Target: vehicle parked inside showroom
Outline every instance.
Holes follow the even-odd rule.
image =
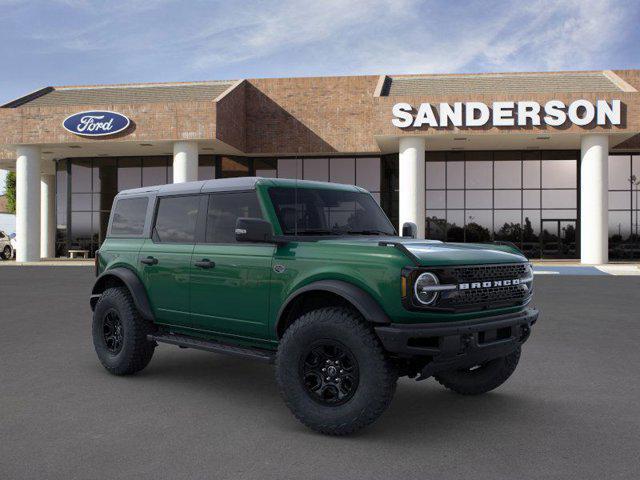
[[[114,375],[134,374],[147,366],[158,343],[228,354],[275,364],[276,381],[286,404],[301,422],[320,433],[347,435],[374,422],[390,404],[399,375],[423,380],[432,377],[445,387],[463,395],[481,394],[497,388],[513,374],[539,312],[532,307],[533,277],[531,265],[517,249],[509,245],[452,244],[416,239],[415,224],[405,224],[401,238],[371,194],[357,186],[281,179],[239,178],[184,183],[120,191],[114,203],[106,237],[96,256],[96,279],[90,301],[93,312],[93,341],[100,363]]]

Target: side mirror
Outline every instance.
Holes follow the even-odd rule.
[[[235,233],[236,241],[240,242],[263,243],[269,243],[273,242],[273,229],[271,223],[265,220],[257,218],[238,218],[236,222]]]
[[[402,237],[404,237],[413,238],[413,239],[417,238],[417,226],[415,223],[411,222],[405,222],[402,227]]]

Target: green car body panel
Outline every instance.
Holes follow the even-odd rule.
[[[319,281],[339,281],[351,284],[367,294],[378,304],[392,323],[409,325],[460,321],[490,317],[522,311],[527,305],[521,305],[459,313],[408,309],[402,304],[402,270],[408,267],[419,268],[526,263],[527,259],[514,248],[502,245],[444,243],[399,237],[390,238],[373,235],[321,237],[314,242],[297,239],[263,244],[172,244],[154,243],[152,238],[122,238],[107,236],[99,251],[97,270],[102,276],[117,268],[127,268],[137,276],[144,287],[157,324],[169,327],[176,332],[204,338],[228,340],[239,344],[271,349],[277,348],[278,338],[276,326],[284,305],[301,289]],[[269,188],[320,189],[367,193],[363,188],[345,185],[278,179],[256,179],[254,186],[264,219],[271,223],[275,236],[282,236],[283,232],[269,195]],[[401,248],[380,245],[380,240],[389,240],[410,248],[414,258],[410,258]],[[215,268],[208,270],[195,269],[194,261],[209,259],[215,263]],[[141,262],[147,255],[159,259],[157,265],[146,265]]]

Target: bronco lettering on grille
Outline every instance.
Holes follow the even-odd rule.
[[[458,284],[458,289],[461,290],[479,289],[484,288],[501,287],[505,286],[520,285],[520,279],[512,279],[510,280],[499,280],[478,282],[466,283],[462,283]]]

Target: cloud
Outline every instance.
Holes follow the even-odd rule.
[[[269,76],[428,73],[624,68],[638,68],[638,58],[632,47],[640,42],[635,19],[640,17],[640,3],[629,0],[533,0],[523,1],[491,0],[468,2],[445,0],[331,0],[311,2],[296,0],[248,0],[240,2],[197,0],[163,0],[92,2],[85,0],[64,0],[33,2],[0,0],[4,28],[0,32],[0,61],[7,66],[0,81],[0,93],[9,99],[44,84],[66,84],[217,79]]]

